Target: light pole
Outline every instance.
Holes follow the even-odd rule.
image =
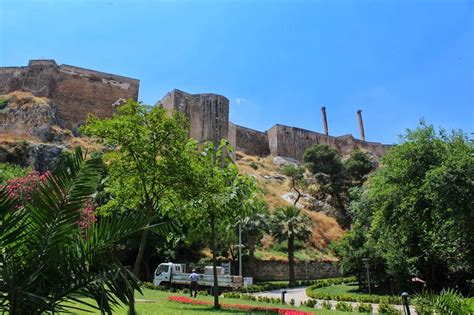
[[[363,258],[364,263],[365,261],[366,267],[367,277],[368,285],[368,289],[370,295],[371,293],[371,288],[370,277],[369,260],[371,259],[367,258]]]
[[[239,223],[239,230],[238,228],[239,234],[239,244],[238,246],[239,250],[239,276],[243,277],[242,276],[242,247],[241,230],[241,223]]]

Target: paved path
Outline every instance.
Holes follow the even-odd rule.
[[[285,295],[285,300],[288,304],[292,297],[295,301],[295,305],[298,306],[300,305],[302,301],[306,301],[308,298],[306,294],[306,288],[308,287],[299,287],[297,288],[287,288],[270,291],[266,291],[262,292],[254,293],[251,295],[258,296],[263,296],[275,298],[281,298],[282,291],[288,291]]]
[[[292,297],[295,301],[295,305],[298,306],[304,301],[309,299],[306,293],[306,287],[300,287],[296,288],[287,288],[270,291],[266,291],[262,292],[254,293],[251,295],[258,296],[264,296],[274,298],[281,298],[282,291],[288,291],[285,295],[285,301],[288,305]],[[371,303],[375,314],[379,313],[378,312],[378,304]],[[413,306],[410,306],[411,314],[416,315],[416,311],[415,311]],[[353,302],[345,302],[351,304],[355,308],[359,303]],[[337,302],[331,300],[332,308],[334,309]],[[395,305],[396,309],[403,310],[403,307],[400,305]],[[324,300],[317,300],[319,308]]]

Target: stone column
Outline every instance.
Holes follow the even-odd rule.
[[[363,123],[362,116],[362,110],[358,109],[360,110],[357,110],[358,119],[360,134],[360,139],[363,141],[365,141],[365,136]]]
[[[321,106],[322,118],[323,122],[324,134],[328,135],[328,127],[326,111],[326,107],[324,105],[322,108]]]

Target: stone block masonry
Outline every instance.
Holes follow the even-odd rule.
[[[327,261],[310,261],[306,262],[299,262],[295,263],[295,275],[297,280],[311,280],[323,278],[333,278],[342,276],[339,268],[336,262]],[[288,279],[289,267],[287,262],[279,261],[267,261],[257,260],[255,263],[255,269],[253,273],[255,276],[254,281],[287,281]],[[243,275],[246,276],[252,274],[248,268],[248,264],[243,264]]]
[[[58,121],[63,127],[73,128],[85,121],[89,113],[101,117],[111,117],[115,110],[115,104],[121,100],[131,99],[138,100],[139,80],[107,73],[77,67],[66,65],[59,65],[53,60],[30,60],[27,67],[0,67],[0,95],[19,90],[30,92],[36,96],[42,96],[50,98],[57,107],[58,113]]]
[[[190,125],[190,137],[200,142],[211,141],[217,144],[222,139],[228,139],[229,121],[229,100],[223,96],[215,94],[191,94],[175,89],[166,94],[160,103],[163,108],[171,110],[175,110],[186,114],[189,119]]]
[[[160,103],[164,108],[179,111],[186,114],[190,123],[190,136],[200,142],[209,141],[217,143],[222,139],[227,138],[232,146],[238,150],[250,155],[261,156],[275,155],[293,158],[301,160],[306,149],[315,144],[327,144],[344,156],[356,149],[367,151],[378,157],[386,153],[392,146],[355,139],[351,134],[337,137],[308,130],[278,124],[263,132],[236,125],[229,121],[229,100],[224,96],[210,93],[204,94],[191,94],[175,89],[163,96]],[[27,91],[37,96],[48,97],[57,108],[58,124],[69,129],[73,129],[84,122],[89,113],[102,118],[112,116],[116,107],[124,100],[129,99],[138,100],[139,80],[112,74],[66,65],[59,65],[53,60],[30,60],[26,67],[0,67],[0,95],[15,91]],[[325,108],[322,108],[325,131],[328,133],[327,122],[325,118]],[[359,120],[362,136],[364,137],[359,111]]]

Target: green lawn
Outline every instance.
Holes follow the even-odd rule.
[[[340,295],[344,294],[355,295],[362,295],[367,294],[359,291],[358,290],[358,285],[354,283],[350,283],[352,284],[345,284],[335,285],[313,289],[314,292],[319,292],[329,294]]]
[[[188,296],[182,294],[159,291],[147,289],[143,289],[144,295],[142,296],[138,294],[136,296],[137,301],[136,308],[139,314],[140,315],[147,315],[158,314],[169,315],[194,314],[198,315],[205,314],[253,314],[249,312],[233,310],[225,310],[215,311],[209,306],[199,306],[183,304],[172,302],[167,300],[168,296],[173,295],[177,295]],[[292,307],[279,304],[273,304],[229,298],[220,298],[220,303],[253,305],[292,308]],[[326,310],[312,309],[304,307],[299,308],[295,307],[294,309],[311,312],[315,314],[328,315],[341,315],[360,314],[362,313],[350,312],[330,311]],[[123,308],[116,310],[115,314],[127,314],[127,310],[124,306]],[[198,296],[198,299],[203,300],[212,301],[212,296]],[[78,311],[72,314],[90,314],[92,313]],[[147,302],[140,302],[140,300],[147,300]],[[149,303],[148,301],[154,301],[154,303]],[[101,312],[94,312],[95,314],[99,314]],[[92,300],[87,302],[94,303]],[[264,314],[262,313],[252,313],[255,314]]]

